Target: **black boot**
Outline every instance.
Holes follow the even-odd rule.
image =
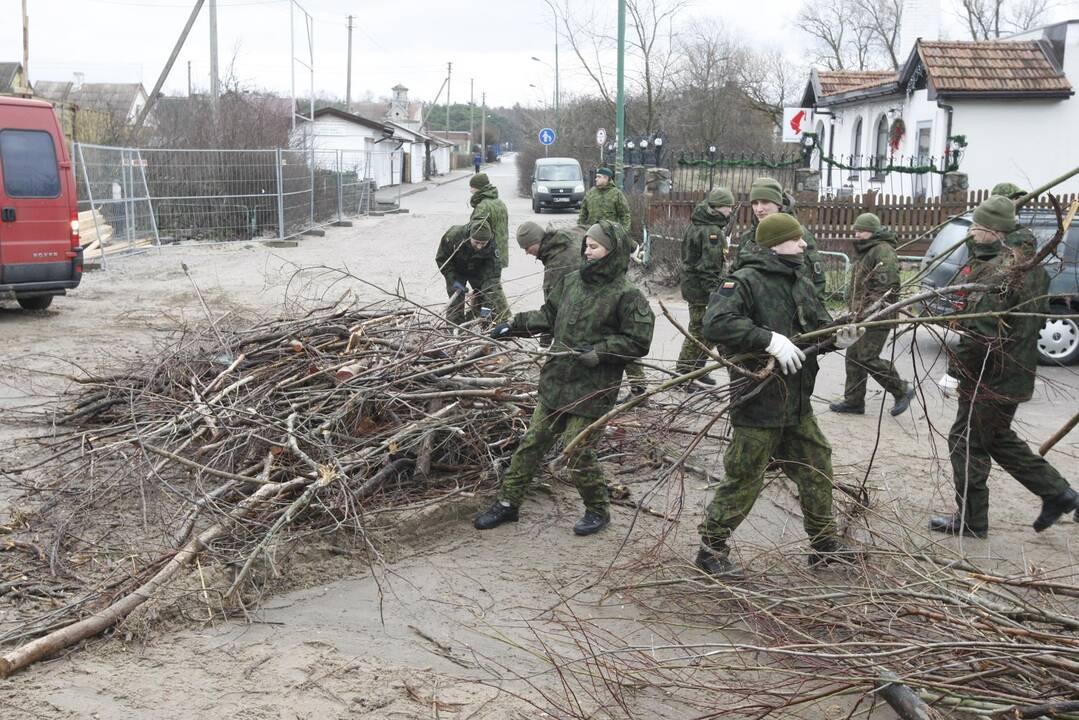
[[[506,522],[518,522],[518,507],[511,505],[500,500],[498,500],[485,512],[477,516],[474,520],[474,527],[479,530],[485,530],[494,528]]]
[[[716,381],[710,374],[706,374],[695,379],[698,382],[708,386],[716,386]],[[704,359],[702,359],[697,362],[697,369],[701,369],[706,365],[708,361]]]
[[[713,577],[737,580],[744,579],[745,575],[743,569],[731,561],[726,552],[718,552],[701,547],[694,562],[695,566]]]
[[[904,413],[909,407],[911,401],[915,395],[915,390],[914,385],[907,383],[906,390],[902,396],[897,397],[894,405],[890,412],[893,417]]]
[[[972,537],[982,539],[986,538],[988,534],[988,528],[975,528],[964,524],[958,514],[946,516],[935,516],[929,519],[928,529],[932,531],[953,535],[957,535],[961,534],[968,537]]]
[[[830,404],[829,409],[834,412],[844,414],[865,414],[865,409],[864,404],[857,405],[855,404],[849,403],[845,400]]]
[[[1042,532],[1057,522],[1061,516],[1074,510],[1079,510],[1079,494],[1073,488],[1069,488],[1053,498],[1042,500],[1042,510],[1032,525],[1036,532]]]
[[[851,564],[856,563],[861,553],[835,538],[826,538],[813,544],[808,559],[808,563],[811,568],[834,563]]]
[[[573,526],[573,532],[577,535],[581,536],[590,535],[598,532],[608,525],[610,520],[608,516],[599,514],[588,509],[582,518]]]

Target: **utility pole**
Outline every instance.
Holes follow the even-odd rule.
[[[190,60],[187,63],[187,97],[190,98],[192,94],[192,64]]]
[[[352,58],[353,16],[348,14],[348,38],[346,86],[346,111],[351,113],[351,90],[352,68]]]
[[[469,105],[470,113],[469,140],[470,143],[469,152],[471,152],[471,146],[474,142],[474,78],[470,80],[470,101]]]
[[[29,0],[22,0],[22,17],[23,39],[23,82],[28,92],[31,86],[30,82],[28,65],[29,63],[29,24],[27,4]]]
[[[447,82],[446,115],[446,128],[447,138],[448,140],[450,129],[450,82],[452,70],[452,62],[447,62]]]
[[[211,101],[216,116],[220,92],[219,79],[218,54],[217,9],[217,0],[209,0],[210,57],[210,87]]]
[[[482,96],[481,125],[481,157],[483,162],[486,162],[486,155],[487,157],[486,148],[485,134],[486,126],[486,93],[483,91]]]
[[[624,163],[625,100],[624,91],[625,20],[625,0],[618,0],[617,47],[617,97],[615,147],[615,187],[621,187]]]
[[[164,83],[185,42],[188,35],[203,5],[206,0],[196,0],[195,4],[175,45],[153,88],[149,93],[149,97],[134,125],[136,130],[141,127],[146,118],[154,106]]]

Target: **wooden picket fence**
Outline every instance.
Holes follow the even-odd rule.
[[[912,243],[902,250],[903,255],[924,255],[936,233],[935,228],[954,216],[968,212],[990,196],[990,190],[985,189],[929,199],[868,193],[840,199],[798,198],[795,210],[797,217],[819,240],[821,248],[849,253],[853,236],[852,224],[858,215],[865,212],[873,212],[881,218],[882,223],[896,231],[899,243]],[[705,196],[700,192],[697,197],[685,200],[684,194],[676,200],[659,197],[648,198],[647,210],[648,228],[664,228],[666,234],[681,236],[676,226],[687,224],[693,207]],[[736,238],[751,226],[752,211],[746,194],[742,192],[732,236]],[[1047,195],[1030,202],[1026,207],[1052,208]],[[1061,206],[1067,208],[1079,194],[1057,196]]]

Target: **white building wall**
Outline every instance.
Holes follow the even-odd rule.
[[[1079,147],[1075,140],[1075,129],[1079,127],[1079,100],[1074,97],[1062,100],[954,101],[953,135],[965,135],[968,144],[960,164],[960,170],[967,173],[970,189],[990,188],[998,182],[1009,181],[1030,189],[1067,172],[1079,164]],[[1079,193],[1079,177],[1074,177],[1056,187],[1055,193]]]

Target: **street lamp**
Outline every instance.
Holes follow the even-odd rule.
[[[544,0],[551,10],[554,18],[555,46],[555,65],[554,69],[555,75],[555,97],[556,133],[560,131],[560,104],[559,81],[559,59],[558,38],[559,34],[558,29],[558,13],[556,8],[551,0]],[[534,61],[539,59],[533,57]]]

